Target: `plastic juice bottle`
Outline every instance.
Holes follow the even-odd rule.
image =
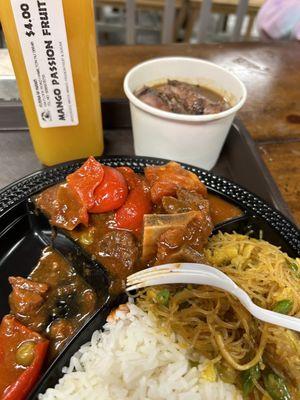
[[[86,157],[90,155],[101,155],[103,151],[103,136],[101,120],[98,71],[94,21],[93,0],[0,0],[0,18],[16,76],[20,94],[36,154],[43,164],[50,165],[73,159]]]

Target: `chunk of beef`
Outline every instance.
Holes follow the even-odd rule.
[[[222,98],[215,93],[198,85],[182,82],[175,80],[168,80],[167,83],[157,85],[150,87],[144,87],[135,93],[139,99],[149,105],[162,110],[175,113],[184,114],[197,115],[218,113],[227,109],[227,104]],[[213,94],[214,100],[212,97]]]
[[[146,167],[144,171],[147,180],[150,186],[151,196],[153,203],[160,203],[160,202],[164,196],[175,196],[178,189],[181,188],[185,189],[189,191],[194,191],[206,197],[207,191],[205,186],[195,174],[182,168],[181,165],[175,162],[169,162],[168,164],[161,166],[152,166]]]
[[[174,214],[183,213],[195,210],[195,209],[185,202],[180,200],[177,198],[170,196],[165,196],[162,198],[162,202],[163,210],[168,214]]]
[[[39,294],[43,295],[47,292],[48,288],[48,286],[46,283],[42,283],[31,280],[26,278],[20,277],[9,277],[9,283],[12,285],[13,289],[17,288],[29,291],[35,292]]]
[[[167,84],[161,87],[161,91],[165,92],[166,89],[171,94],[168,96],[173,96],[177,98],[180,103],[182,104],[186,114],[200,115],[203,114],[211,114],[218,113],[226,109],[224,101],[219,101],[221,100],[214,101],[209,98],[203,94],[203,89],[197,85],[181,82],[174,80],[169,80]]]
[[[162,204],[165,211],[169,214],[179,213],[191,211],[202,211],[210,215],[209,201],[200,194],[196,192],[192,192],[182,188],[179,188],[176,192],[177,197],[167,196],[162,197]]]
[[[81,223],[87,225],[88,221],[88,214],[86,209],[81,202],[79,198],[69,189],[67,184],[61,184],[48,188],[37,196],[34,201],[37,208],[45,214],[49,219],[52,225],[68,230],[72,230]]]
[[[99,242],[97,246],[96,258],[105,268],[108,272],[111,278],[111,286],[110,290],[112,294],[117,294],[125,288],[125,281],[128,276],[135,271],[137,261],[139,252],[138,244],[134,236],[131,232],[119,230],[113,230],[105,234]]]
[[[211,221],[204,213],[196,212],[196,214],[185,227],[175,228],[170,228],[161,234],[157,242],[157,247],[156,264],[159,264],[171,262],[181,262],[185,261],[188,262],[196,259],[198,260],[192,262],[203,262],[204,259],[201,253],[212,231],[212,225]]]
[[[136,240],[133,234],[127,231],[116,230],[112,230],[111,232],[106,233],[100,242],[98,246],[99,254],[104,257],[112,257],[116,258],[122,262],[124,266],[130,269],[132,268],[136,261],[138,256],[138,249]]]
[[[47,284],[33,281],[32,280],[20,277],[9,277],[9,282],[12,286],[13,289],[9,297],[10,308],[13,314],[18,315],[34,315],[41,306],[45,300],[45,296],[49,288]]]
[[[184,237],[185,227],[181,227],[177,228],[171,228],[165,231],[161,234],[157,243],[157,251],[156,260],[157,258],[156,264],[160,264],[168,262],[168,260],[174,252],[178,252],[180,248],[183,244]]]
[[[160,108],[167,110],[165,111],[182,114],[187,114],[189,113],[186,108],[184,103],[180,97],[181,96],[176,96],[176,95],[173,90],[172,85],[167,84],[164,84],[156,86],[150,88],[155,94],[158,99],[159,97],[161,101],[164,105],[164,108]]]
[[[212,221],[209,214],[205,212],[199,212],[191,222],[187,226],[184,233],[184,242],[190,246],[198,252],[202,252],[203,248],[207,243],[208,239],[212,232],[213,226]]]
[[[173,225],[173,228],[167,230],[160,235],[156,237],[157,244],[157,263],[168,262],[190,261],[195,262],[203,262],[202,250],[206,243],[212,231],[212,224],[209,207],[209,202],[200,194],[196,192],[192,192],[182,188],[176,191],[177,198],[170,196],[163,197],[162,202],[165,211],[174,217],[175,216],[188,214],[193,216],[184,226],[179,229]]]
[[[159,92],[154,88],[144,86],[143,88],[135,93],[138,98],[145,103],[155,108],[157,108],[164,111],[170,111],[170,108],[165,98],[160,96]]]
[[[203,194],[187,190],[183,188],[179,188],[176,193],[179,200],[185,203],[191,207],[193,209],[198,211],[199,210],[209,214],[209,202],[205,197],[204,199]]]

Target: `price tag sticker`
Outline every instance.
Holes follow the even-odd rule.
[[[13,11],[19,39],[35,106],[40,126],[43,128],[78,125],[78,118],[70,58],[65,24],[62,0],[11,0],[11,6]]]

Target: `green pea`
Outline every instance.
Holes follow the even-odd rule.
[[[35,348],[36,344],[32,341],[28,341],[22,343],[17,350],[16,355],[16,363],[25,367],[30,366],[32,363],[34,359],[35,355]]]
[[[284,379],[274,373],[270,372],[263,377],[265,388],[273,400],[291,400],[291,396],[288,389]]]
[[[242,382],[242,389],[244,397],[246,398],[250,395],[254,388],[254,381],[256,381],[260,379],[261,373],[259,366],[259,364],[256,364],[256,365],[245,371],[241,374]]]
[[[92,230],[87,230],[81,234],[79,238],[79,242],[84,245],[91,245],[93,243],[94,239],[94,231]]]
[[[298,265],[296,263],[290,262],[289,261],[288,266],[294,273],[297,278],[300,278],[300,274]]]
[[[292,263],[292,262],[288,264],[288,267],[294,272],[298,272],[298,268],[299,269],[297,264],[296,263]]]
[[[165,289],[159,291],[156,296],[158,303],[162,305],[168,305],[169,301],[170,294],[169,290]]]
[[[283,314],[287,314],[292,310],[293,306],[293,301],[286,299],[284,300],[282,300],[276,303],[273,308],[273,311]]]

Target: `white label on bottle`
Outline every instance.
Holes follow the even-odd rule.
[[[77,125],[78,119],[69,52],[64,17],[62,0],[11,0],[11,4],[13,11],[28,76],[39,122],[42,128]]]

